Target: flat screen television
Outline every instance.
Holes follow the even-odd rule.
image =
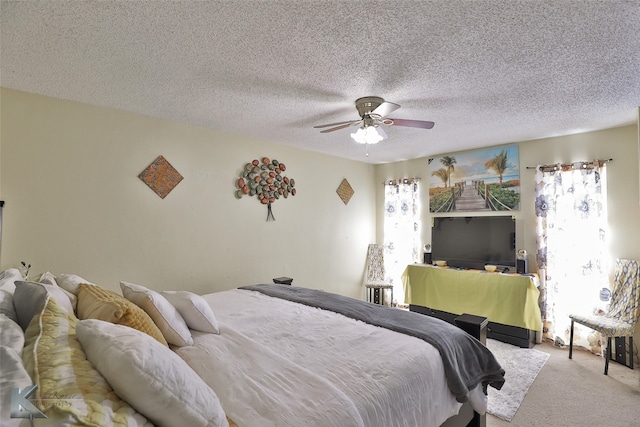
[[[477,269],[484,269],[484,265],[489,264],[496,265],[500,267],[515,267],[516,263],[515,236],[515,219],[510,216],[476,216],[472,217],[434,217],[432,232],[432,260],[445,260],[449,266],[462,268]]]

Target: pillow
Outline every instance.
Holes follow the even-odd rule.
[[[78,288],[81,283],[94,284],[77,275],[73,274],[61,274],[56,277],[56,281],[60,287],[73,294],[77,296]]]
[[[19,325],[19,324],[7,316],[0,313],[0,346],[4,346],[12,348],[17,354],[21,354],[24,344],[24,332]]]
[[[186,323],[176,308],[160,294],[143,286],[125,282],[120,282],[120,286],[122,290],[124,297],[144,310],[151,318],[159,328],[168,343],[178,346],[182,346],[193,345],[193,339]]]
[[[107,380],[119,395],[159,427],[192,426],[229,426],[226,417],[216,393],[175,353],[147,336],[129,328],[96,320],[81,320],[77,326],[77,336],[85,350],[88,359]]]
[[[140,308],[120,295],[96,285],[86,284],[80,284],[78,290],[78,317],[81,319],[97,319],[134,328],[148,334],[167,347],[168,345],[161,332],[150,317]]]
[[[71,303],[73,309],[75,312],[77,305],[77,299],[76,295],[59,286],[54,275],[49,272],[45,272],[40,275],[36,282],[57,287],[59,289],[67,296]]]
[[[109,384],[91,364],[87,359],[82,347],[76,336],[76,325],[78,321],[72,314],[61,308],[55,299],[47,298],[44,309],[34,317],[26,332],[26,343],[22,355],[25,368],[38,388],[35,394],[36,401],[43,399],[56,399],[55,404],[45,405],[40,408],[50,420],[58,418],[71,419],[70,425],[107,426],[150,426],[147,420],[119,397],[115,393]]]
[[[15,281],[24,280],[20,272],[17,268],[12,268],[4,271],[0,274],[0,289],[6,290],[10,293],[13,293],[15,289]]]
[[[69,299],[60,288],[53,286],[34,282],[16,281],[16,288],[14,294],[14,305],[19,325],[25,330],[35,315],[41,311],[46,299],[50,295],[64,309],[69,313],[73,313],[73,308]]]
[[[163,291],[161,294],[175,307],[182,316],[190,329],[211,333],[220,334],[218,324],[211,307],[202,296],[186,291]]]
[[[36,281],[36,282],[55,286],[58,286],[58,284],[56,280],[55,281],[55,276],[51,273],[47,271],[47,272],[41,274]]]
[[[8,291],[4,289],[0,289],[0,313],[8,317],[17,323],[17,314],[15,309],[13,299],[14,301],[14,295]]]
[[[19,354],[9,347],[0,346],[0,425],[4,427],[20,426],[22,419],[18,419],[10,418],[10,407],[12,391],[15,388],[23,389],[33,384],[32,380],[27,372],[24,368]],[[3,328],[2,333],[5,333]]]

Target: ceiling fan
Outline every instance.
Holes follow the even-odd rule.
[[[386,116],[400,108],[400,105],[386,101],[382,98],[373,96],[358,98],[355,103],[360,119],[314,126],[314,128],[322,128],[331,127],[328,129],[322,130],[321,133],[327,133],[353,126],[359,126],[358,132],[351,134],[352,138],[358,142],[372,144],[387,138],[386,133],[380,125],[388,125],[403,126],[427,129],[433,128],[435,122],[429,121],[389,118]]]

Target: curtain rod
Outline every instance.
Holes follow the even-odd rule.
[[[410,178],[405,178],[392,180],[388,180],[383,182],[383,185],[396,185],[402,183],[408,184],[416,182],[421,180],[421,178],[416,177],[412,177]]]
[[[588,168],[593,168],[597,162],[598,165],[601,166],[606,163],[613,161],[611,157],[610,159],[599,160],[587,161],[580,161],[571,163],[555,164],[541,165],[539,167],[541,171],[546,172],[557,170],[559,167],[564,170],[575,167],[573,166],[577,164],[581,167]],[[526,169],[534,170],[538,167],[532,166],[527,166]]]

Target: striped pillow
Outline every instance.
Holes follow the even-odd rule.
[[[51,420],[70,420],[73,425],[94,426],[152,426],[149,422],[127,403],[119,398],[108,383],[86,358],[84,351],[76,336],[75,328],[78,321],[73,314],[67,312],[52,298],[48,298],[42,311],[33,318],[25,333],[26,340],[22,356],[25,368],[38,387],[34,404]]]

